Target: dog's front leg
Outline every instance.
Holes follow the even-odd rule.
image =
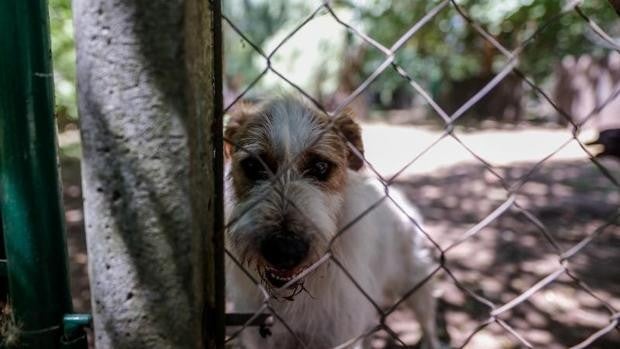
[[[409,300],[410,306],[413,310],[418,321],[422,329],[423,334],[422,345],[422,349],[440,349],[441,347],[437,336],[436,323],[436,300],[433,294],[433,287],[432,282],[429,281],[420,288]]]

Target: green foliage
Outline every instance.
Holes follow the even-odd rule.
[[[547,25],[561,10],[563,1],[531,0],[499,1],[495,0],[461,0],[457,1],[473,19],[494,35],[507,49],[512,49],[540,27],[545,27],[527,47],[522,56],[520,68],[539,81],[547,80],[554,72],[554,64],[567,55],[592,54],[599,57],[607,52],[581,18],[574,11]],[[496,72],[506,62],[506,58],[489,44],[449,5],[435,18],[417,32],[396,54],[396,61],[413,77],[435,93],[445,86],[444,81],[456,81]],[[256,44],[265,50],[279,37],[286,35],[319,5],[320,1],[290,0],[225,0],[222,11]],[[334,1],[333,6],[339,16],[346,17],[349,23],[387,47],[391,46],[408,29],[438,3],[438,1],[382,0]],[[57,110],[61,124],[77,118],[75,92],[75,54],[70,0],[49,0]],[[242,89],[266,67],[253,48],[224,23],[225,75],[226,83],[238,90]],[[617,35],[620,31],[618,17],[606,0],[591,0],[582,2],[581,8],[607,31]],[[407,83],[396,74],[383,74],[370,88],[388,100],[396,89]],[[367,46],[357,81],[372,73],[385,57],[381,52]],[[322,51],[318,56],[327,63],[344,62],[343,50]],[[333,34],[335,42],[348,42],[350,46],[360,44],[360,40],[351,39],[351,35],[344,41],[336,39],[338,35],[346,35],[344,30]],[[293,56],[280,59],[297,59]],[[324,12],[320,16],[330,16]]]
[[[527,46],[520,59],[520,68],[539,82],[547,81],[554,71],[554,65],[567,55],[578,55],[586,53],[598,56],[606,54],[609,50],[603,46],[578,14],[572,11],[555,20],[565,1],[529,0],[500,1],[494,0],[461,0],[457,2],[471,18],[496,37],[501,44],[511,50],[536,32],[537,28],[543,28]],[[488,75],[500,70],[508,59],[483,38],[460,16],[451,3],[434,18],[417,32],[396,54],[396,60],[410,75],[423,84],[426,89],[436,92],[448,81],[457,81]],[[391,46],[415,23],[440,1],[380,0],[361,0],[357,1],[339,1],[332,3],[337,15],[353,13],[353,17],[348,23],[387,47]],[[257,44],[262,47],[274,36],[283,36],[285,30],[289,31],[317,6],[318,2],[275,0],[240,0],[225,3],[225,13]],[[258,65],[261,60],[250,58],[256,54],[228,29],[225,34],[236,39],[228,43],[227,50],[228,57],[227,76],[256,76],[264,67]],[[616,14],[606,0],[591,0],[582,2],[581,8],[608,32],[617,35],[620,31]],[[407,83],[396,74],[387,73],[381,76],[370,88],[378,93],[388,95]],[[361,71],[356,80],[361,80],[370,75],[386,57],[377,50],[368,46]],[[346,57],[335,57],[343,62]],[[342,33],[332,33],[336,36]]]
[[[55,92],[55,97],[57,108],[57,116],[61,125],[68,123],[77,118],[76,96],[75,83],[76,79],[75,74],[75,51],[73,33],[73,28],[71,10],[71,0],[49,0],[49,5],[52,53],[53,54]]]
[[[301,20],[311,9],[307,1],[297,0],[278,0],[274,1],[258,0],[229,0],[223,2],[223,14],[229,18],[248,38],[252,42],[265,51],[267,50],[267,41],[277,35],[288,24]],[[227,24],[224,22],[224,43],[225,57],[230,58],[224,60],[225,79],[227,83],[237,89],[243,88],[265,68],[264,61],[260,60],[255,50]]]
[[[528,45],[520,57],[520,68],[541,82],[552,76],[554,65],[566,55],[578,55],[586,53],[598,56],[605,54],[607,49],[599,45],[595,36],[578,14],[572,11],[564,15],[558,20],[554,20],[562,9],[563,1],[529,0],[501,1],[490,0],[462,0],[457,2],[472,19],[496,37],[503,46],[511,50],[536,32],[538,28],[542,28]],[[414,78],[426,82],[428,88],[442,81],[457,81],[496,72],[502,68],[507,59],[468,24],[451,4],[414,35],[396,55],[396,60]],[[347,4],[358,11],[358,21],[366,28],[369,35],[389,47],[413,24],[438,3],[438,1],[396,1],[390,7],[387,0],[363,1],[366,6],[360,6],[358,2]],[[616,14],[606,0],[583,1],[582,9],[608,31],[618,31]],[[376,53],[367,64],[365,74],[369,74],[377,63],[371,61],[384,59]],[[394,87],[403,83],[388,78],[383,87]]]

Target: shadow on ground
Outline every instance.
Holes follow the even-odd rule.
[[[605,305],[620,309],[620,233],[618,215],[620,211],[620,190],[588,160],[566,162],[547,162],[533,174],[517,194],[516,203],[543,224],[547,233],[557,242],[557,248],[545,237],[542,230],[514,206],[471,238],[449,250],[446,256],[446,266],[462,286],[499,306],[514,299],[560,267],[559,255],[610,222],[581,252],[570,258],[567,265],[574,278],[564,274],[517,306],[498,316],[535,348],[565,348],[579,343],[609,324],[611,313]],[[503,203],[508,195],[501,182],[482,166],[464,165],[445,169],[429,175],[410,178],[398,184],[418,206],[425,218],[428,233],[441,248],[446,248]],[[440,312],[446,323],[452,346],[460,347],[474,331],[489,318],[490,308],[467,294],[443,271],[439,282],[442,292]],[[516,337],[494,322],[472,337],[467,348],[519,348],[524,347]],[[390,324],[405,342],[414,344],[416,327],[409,314],[403,312],[392,315]],[[534,164],[529,163],[496,169],[509,187],[528,173]],[[595,342],[590,348],[620,348],[620,332],[616,328]],[[377,347],[395,347],[394,340],[378,335]],[[604,161],[613,175],[620,175],[620,164]],[[584,282],[596,298],[578,283]]]

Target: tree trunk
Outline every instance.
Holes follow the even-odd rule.
[[[212,217],[205,205],[214,201],[211,192],[200,191],[213,182],[213,152],[205,150],[212,146],[210,134],[214,90],[196,90],[187,73],[201,69],[206,79],[214,71],[204,65],[213,63],[210,56],[185,61],[185,49],[194,47],[185,43],[184,29],[188,29],[184,14],[186,3],[181,0],[81,0],[73,2],[77,52],[77,70],[83,153],[82,171],[85,203],[85,216],[96,348],[196,348],[202,346],[204,291],[205,244],[215,225],[202,226],[194,223],[192,211]],[[210,35],[201,35],[204,47],[211,47]],[[198,180],[190,180],[190,175],[208,176]],[[206,167],[212,172],[199,172]],[[185,63],[195,65],[188,70]]]

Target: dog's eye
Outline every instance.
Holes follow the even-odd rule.
[[[269,177],[269,173],[266,167],[256,158],[252,157],[249,157],[241,161],[240,165],[246,177],[253,181],[260,180],[264,180]]]
[[[325,181],[328,179],[331,172],[331,165],[328,161],[322,160],[316,160],[312,162],[307,168],[306,175],[310,177],[314,178],[320,181]]]

